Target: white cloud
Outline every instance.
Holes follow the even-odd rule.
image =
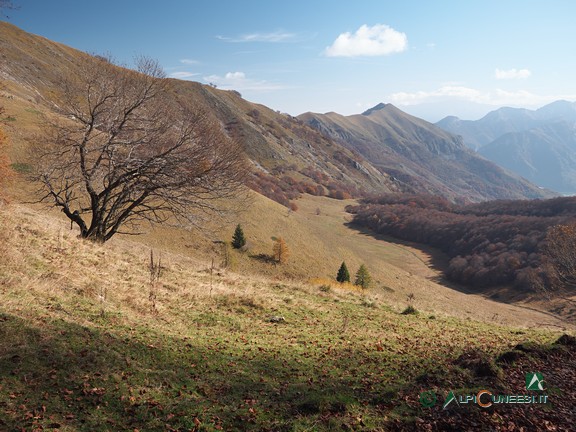
[[[497,89],[491,96],[492,103],[498,105],[540,105],[548,103],[558,99],[565,99],[562,97],[549,97],[536,95],[525,90],[520,90],[511,92],[500,89]]]
[[[200,75],[199,73],[195,73],[189,72],[182,71],[178,72],[174,72],[169,74],[169,75],[171,78],[182,79],[186,79],[194,77]]]
[[[244,72],[229,72],[225,74],[225,79],[230,80],[245,80],[246,78],[246,76]]]
[[[499,80],[508,79],[525,79],[531,76],[531,71],[527,69],[522,69],[518,70],[514,68],[507,70],[495,69],[495,78]]]
[[[330,57],[346,57],[369,56],[382,56],[401,52],[406,50],[408,45],[406,34],[395,30],[387,25],[378,24],[371,27],[363,24],[354,34],[348,32],[340,34],[331,46],[327,47],[324,53]]]
[[[276,32],[260,33],[253,33],[245,34],[235,37],[216,36],[219,39],[228,42],[235,42],[239,43],[244,42],[265,42],[272,43],[285,42],[289,42],[293,41],[297,39],[297,34],[288,32],[280,31],[274,31]]]
[[[480,91],[467,87],[455,85],[446,85],[432,91],[421,91],[409,93],[407,92],[398,92],[391,95],[390,98],[392,102],[402,105],[412,105],[451,98],[456,98],[468,100],[476,102],[485,103],[485,96]]]
[[[263,80],[256,80],[246,77],[245,72],[227,72],[224,76],[214,75],[205,76],[204,80],[209,83],[214,84],[218,87],[226,90],[249,91],[258,91],[262,92],[267,91],[280,90],[285,88],[284,86],[276,84]]]
[[[398,92],[390,95],[388,99],[393,103],[406,106],[428,103],[451,101],[467,101],[482,104],[498,106],[540,106],[555,100],[564,99],[572,100],[575,96],[565,95],[558,95],[544,96],[535,94],[526,90],[510,91],[499,89],[487,92],[459,85],[446,85],[432,91],[402,92]]]

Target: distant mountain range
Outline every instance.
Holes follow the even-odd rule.
[[[426,102],[410,105],[404,105],[400,104],[399,108],[413,116],[424,119],[432,123],[436,123],[446,117],[458,113],[459,118],[472,119],[479,119],[494,109],[494,105],[483,104],[465,100],[451,98],[445,100]]]
[[[576,102],[557,101],[536,110],[509,108],[502,108],[491,112],[478,121],[461,120],[455,117],[447,117],[435,124],[448,132],[461,136],[466,145],[497,164],[516,173],[540,186],[566,194],[576,194]]]
[[[497,197],[510,199],[521,196],[534,197],[545,193],[541,189],[534,190],[534,186],[524,180],[512,176],[494,164],[481,157],[464,145],[461,138],[447,132],[436,126],[421,119],[409,115],[390,104],[380,104],[359,115],[343,116],[335,113],[323,114],[306,113],[297,117],[345,147],[362,155],[381,171],[400,183],[409,185],[419,192],[425,192],[445,196],[455,200],[462,197],[477,201]]]
[[[284,203],[303,191],[340,197],[391,192],[426,192],[443,195],[455,201],[479,201],[493,199],[547,198],[551,193],[505,171],[465,146],[462,139],[430,123],[407,114],[391,105],[380,104],[362,114],[346,117],[335,113],[323,114],[306,113],[296,118],[244,100],[238,92],[221,90],[199,83],[171,79],[170,90],[174,102],[205,110],[219,122],[229,135],[243,142],[254,175],[248,185],[256,191]],[[64,91],[63,78],[77,73],[80,61],[91,61],[87,54],[29,33],[5,22],[0,22],[0,84],[4,85],[1,102],[13,119],[10,130],[14,144],[13,157],[18,164],[18,155],[23,154],[43,115],[57,116],[58,97]]]

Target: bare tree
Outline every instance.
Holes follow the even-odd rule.
[[[547,232],[545,245],[543,249],[559,280],[566,285],[576,287],[576,224],[569,225],[559,225],[551,227]]]
[[[62,116],[48,122],[45,136],[39,138],[33,149],[33,156],[36,163],[33,179],[41,185],[41,200],[50,202],[61,209],[68,218],[79,227],[82,237],[102,242],[107,241],[127,225],[131,230],[142,221],[164,223],[171,220],[199,224],[201,213],[212,215],[220,210],[221,200],[236,197],[241,188],[246,170],[242,147],[226,135],[220,124],[211,119],[207,113],[194,109],[170,96],[169,83],[157,62],[146,58],[136,59],[136,70],[121,69],[108,59],[91,58],[84,63],[79,73],[64,83],[62,97],[55,110]]]

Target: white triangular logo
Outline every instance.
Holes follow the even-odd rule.
[[[529,389],[533,388],[534,384],[537,383],[537,388],[540,390],[544,390],[543,386],[542,385],[542,381],[538,378],[537,374],[533,374],[533,376],[528,386],[528,390]]]

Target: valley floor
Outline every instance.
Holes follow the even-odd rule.
[[[461,287],[450,285],[441,277],[446,258],[439,252],[429,248],[420,248],[388,238],[378,237],[350,226],[351,216],[344,208],[354,201],[340,201],[327,198],[305,195],[298,201],[299,211],[289,212],[285,207],[258,195],[240,216],[223,227],[215,227],[214,232],[207,238],[194,237],[177,230],[158,229],[149,234],[135,239],[147,247],[151,246],[202,259],[207,263],[213,258],[220,263],[220,253],[213,243],[213,239],[230,241],[236,223],[241,223],[248,238],[250,248],[248,253],[237,255],[232,269],[241,273],[264,275],[273,278],[304,280],[319,279],[334,279],[341,262],[345,261],[352,275],[363,262],[367,266],[375,282],[368,295],[400,311],[407,306],[407,295],[414,294],[414,307],[432,313],[506,325],[559,329],[573,329],[576,323],[566,318],[575,313],[576,305],[568,300],[508,303],[490,299],[488,295],[470,293]],[[281,236],[285,238],[291,251],[289,262],[282,266],[263,264],[249,257],[261,254],[271,254],[273,236]]]

